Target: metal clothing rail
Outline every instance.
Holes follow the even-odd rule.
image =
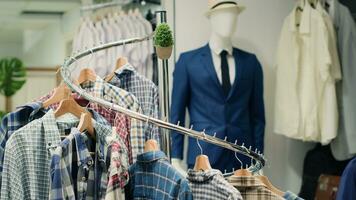
[[[244,155],[250,157],[256,161],[254,165],[249,168],[252,172],[256,172],[263,168],[266,162],[263,154],[262,154],[256,150],[254,152],[250,147],[248,148],[243,145],[238,145],[236,140],[234,144],[227,141],[227,137],[223,140],[219,138],[215,137],[217,135],[211,136],[206,134],[205,130],[201,132],[179,126],[179,122],[177,125],[154,118],[152,118],[143,114],[131,111],[120,106],[106,101],[100,98],[94,97],[78,86],[74,84],[72,80],[71,75],[70,65],[77,61],[79,59],[96,52],[116,46],[118,46],[140,42],[150,39],[154,35],[150,35],[142,38],[135,38],[123,40],[101,45],[87,50],[77,54],[69,59],[66,59],[60,70],[63,80],[68,86],[70,88],[84,98],[91,102],[93,102],[124,114],[132,118],[149,123],[151,123],[159,127],[170,130],[178,132],[188,136],[225,148]]]
[[[133,1],[129,0],[121,0],[119,1],[115,1],[103,3],[88,5],[82,7],[81,10],[82,11],[86,11],[95,10],[99,9],[104,8],[115,6],[125,5]]]

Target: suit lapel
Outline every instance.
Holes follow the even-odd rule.
[[[244,66],[243,61],[239,55],[239,51],[238,50],[234,48],[233,50],[233,54],[235,62],[235,68],[236,66],[235,73],[235,79],[228,96],[227,100],[229,100],[233,95],[236,89],[237,89],[238,83],[241,79],[243,74],[243,67],[241,66]]]
[[[209,45],[206,45],[201,55],[201,62],[204,63],[205,66],[204,67],[207,71],[209,75],[209,76],[217,87],[219,91],[220,94],[225,98],[224,96],[222,87],[218,79],[216,71],[214,67],[213,61],[212,58],[211,51]]]

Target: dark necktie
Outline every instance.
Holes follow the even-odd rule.
[[[227,97],[230,91],[231,87],[230,77],[229,73],[229,69],[227,57],[228,52],[224,50],[220,53],[221,59],[221,63],[222,81],[222,86],[225,96]]]

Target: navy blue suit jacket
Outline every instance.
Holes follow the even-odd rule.
[[[173,86],[171,112],[171,122],[176,123],[180,120],[180,125],[184,127],[186,108],[188,108],[190,117],[190,122],[194,130],[201,131],[205,129],[207,134],[212,135],[216,132],[216,136],[223,139],[227,136],[228,140],[233,143],[237,140],[237,144],[241,145],[243,142],[247,147],[252,146],[253,149],[257,148],[263,153],[264,143],[265,115],[264,109],[263,90],[263,73],[262,68],[255,55],[249,53],[236,48],[232,49],[236,64],[236,77],[228,97],[225,97],[222,87],[218,79],[213,63],[210,46],[206,45],[201,48],[181,54],[174,71],[173,76]],[[218,164],[228,166],[228,163],[220,163],[235,160],[233,152],[223,150],[222,148],[200,141],[204,154],[208,156],[213,167]],[[184,138],[181,134],[172,132],[172,157],[182,159],[183,155]],[[193,165],[195,162],[195,157],[201,153],[196,140],[197,139],[189,138],[188,161],[188,165]],[[245,157],[244,161],[250,164],[250,160]],[[223,161],[223,158],[229,157]]]

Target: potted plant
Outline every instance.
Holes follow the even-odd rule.
[[[21,61],[20,59],[14,58],[9,59],[5,58],[5,59],[0,60],[0,94],[4,95],[6,99],[5,106],[6,112],[10,112],[12,108],[12,102],[11,98],[16,92],[22,88],[26,81],[26,70]],[[0,112],[0,114],[4,114],[4,112]]]
[[[154,41],[157,52],[158,57],[161,59],[166,60],[164,59],[169,59],[172,53],[173,47],[173,39],[172,32],[170,29],[169,25],[165,23],[163,23],[158,25],[155,31],[155,34]]]

